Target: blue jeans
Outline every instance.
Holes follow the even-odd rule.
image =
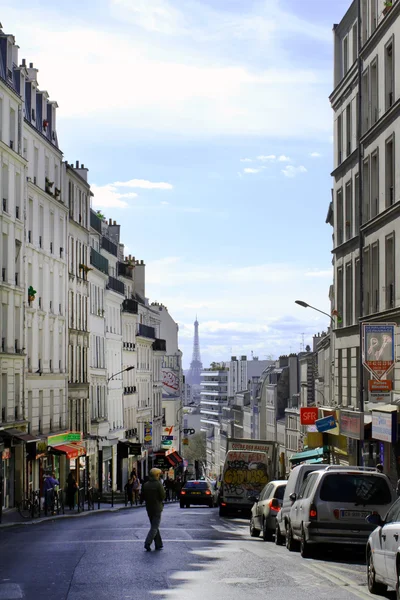
[[[161,522],[161,513],[154,515],[148,515],[151,526],[146,538],[145,542],[145,546],[151,547],[153,540],[156,548],[161,548],[163,545],[161,536],[159,531],[159,527]]]

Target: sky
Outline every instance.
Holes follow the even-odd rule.
[[[325,221],[331,196],[332,144],[332,114],[328,98],[333,86],[333,24],[339,22],[350,5],[350,0],[102,0],[68,0],[68,11],[60,0],[18,0],[3,0],[0,15],[3,31],[15,35],[22,57],[39,69],[39,87],[59,103],[57,128],[60,147],[69,162],[81,161],[89,170],[94,208],[121,224],[121,240],[129,253],[146,262],[146,297],[164,304],[179,325],[179,342],[186,368],[192,356],[193,322],[198,315],[203,365],[241,355],[275,358],[282,354],[299,351],[329,325],[329,317],[294,304],[298,298],[330,314],[329,287],[332,281],[332,229]]]

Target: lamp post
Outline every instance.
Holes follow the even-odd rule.
[[[333,326],[335,323],[333,316],[317,308],[312,306],[305,302],[301,300],[296,300],[295,303],[302,307],[307,308],[311,308],[311,309],[321,313],[322,314],[323,314],[329,318],[330,318]]]
[[[114,377],[122,373],[130,371],[136,368],[133,366],[129,366],[119,372],[115,373],[112,375],[107,379],[107,384],[111,379],[112,381]]]

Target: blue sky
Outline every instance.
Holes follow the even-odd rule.
[[[347,0],[88,0],[84,3],[70,0],[67,12],[63,1],[19,1],[3,0],[0,17],[5,32],[15,34],[21,55],[39,69],[39,85],[59,103],[58,132],[60,145],[68,162],[79,160],[87,166],[95,197],[93,206],[122,224],[122,239],[129,252],[147,263],[147,297],[165,304],[180,326],[180,342],[186,367],[191,359],[194,317],[198,313],[203,363],[227,359],[232,354],[254,354],[262,358],[300,350],[303,338],[309,344],[313,334],[327,327],[328,320],[318,313],[295,306],[294,300],[300,298],[329,313],[328,291],[331,280],[331,229],[325,222],[331,191],[332,145],[332,116],[328,99],[332,85],[332,25],[340,20],[351,3]]]

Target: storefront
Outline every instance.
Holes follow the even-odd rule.
[[[365,446],[363,450],[371,462],[375,459],[375,463],[370,466],[376,466],[376,464],[382,464],[386,474],[391,478],[393,485],[396,485],[398,478],[398,457],[394,455],[397,449],[398,433],[398,411],[397,406],[385,404],[381,404],[372,410],[372,423],[371,440]]]
[[[358,445],[364,438],[364,414],[357,411],[345,410],[340,410],[340,434],[346,438],[348,461],[349,465],[355,466],[359,464],[358,449]]]
[[[83,487],[85,478],[86,463],[85,459],[86,453],[86,449],[82,439],[82,432],[67,432],[57,435],[48,437],[47,444],[47,453],[40,457],[40,478],[43,483],[45,475],[54,471],[56,477],[60,482],[61,487],[65,486],[68,474],[71,471],[78,485]]]
[[[161,450],[154,454],[153,459],[153,467],[160,468],[163,472],[165,476],[172,478],[179,473],[183,472],[183,460],[181,456],[175,451],[170,452]]]
[[[138,473],[138,460],[141,456],[142,449],[140,443],[131,442],[127,440],[119,440],[117,448],[117,490],[123,491],[128,480],[129,476],[134,468]]]

